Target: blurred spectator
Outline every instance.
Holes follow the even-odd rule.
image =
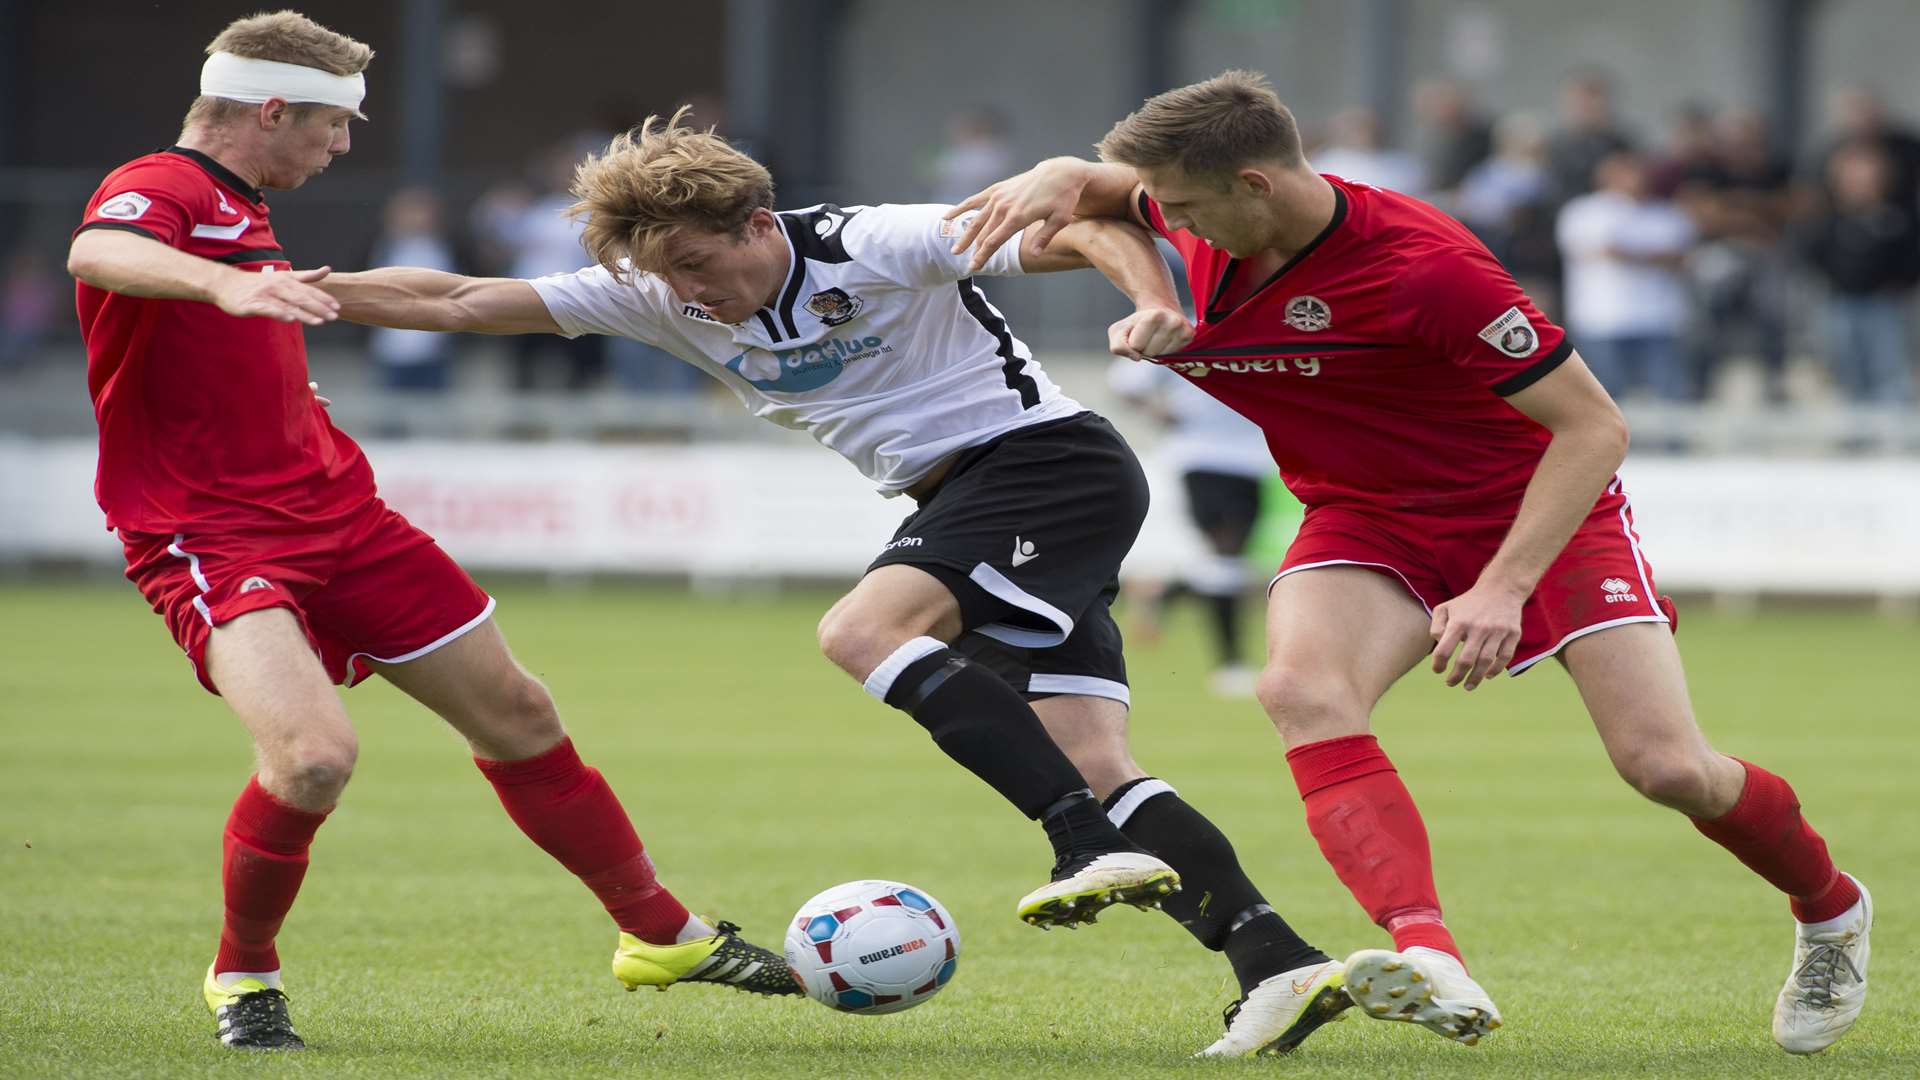
[[[1703,103],[1689,102],[1680,106],[1670,115],[1667,135],[1653,163],[1653,191],[1662,198],[1681,198],[1693,189],[1710,182],[1717,171],[1714,118],[1713,110]]]
[[[71,322],[71,290],[62,288],[64,282],[51,271],[47,258],[38,248],[22,245],[7,258],[4,281],[0,281],[0,370],[26,366],[36,359],[39,346],[46,340],[65,298],[68,318]]]
[[[1827,362],[1841,390],[1856,403],[1909,404],[1913,401],[1914,349],[1910,317],[1920,273],[1920,226],[1913,203],[1897,198],[1895,163],[1883,148],[1870,141],[1842,146],[1828,157],[1828,207],[1805,225],[1800,250],[1828,287],[1825,316]]]
[[[1884,101],[1876,90],[1867,86],[1853,86],[1837,91],[1832,100],[1831,118],[1834,130],[1831,140],[1820,156],[1818,177],[1822,182],[1831,180],[1830,159],[1846,146],[1860,142],[1874,143],[1887,157],[1890,170],[1890,196],[1896,201],[1909,206],[1920,205],[1920,134],[1897,124],[1887,114]]]
[[[1316,171],[1337,175],[1346,179],[1415,196],[1423,195],[1427,185],[1419,162],[1413,155],[1384,147],[1384,126],[1371,108],[1355,107],[1335,113],[1330,122],[1329,140],[1310,157]]]
[[[1787,350],[1787,268],[1783,242],[1792,211],[1791,162],[1775,150],[1764,117],[1750,109],[1730,109],[1714,123],[1710,160],[1698,165],[1676,195],[1694,221],[1703,241],[1687,265],[1700,307],[1697,376],[1704,389],[1730,357],[1744,351],[1756,356],[1763,366],[1768,397],[1783,399]]]
[[[940,150],[931,165],[931,199],[938,203],[956,203],[1023,168],[1009,139],[1002,114],[988,107],[978,106],[955,113],[948,121],[946,146]]]
[[[440,199],[431,189],[415,188],[401,190],[390,198],[383,213],[383,231],[377,239],[369,262],[371,266],[411,266],[452,272],[460,269],[453,247],[444,232]],[[458,336],[431,332],[374,328],[369,337],[369,351],[375,362],[380,384],[386,389],[407,392],[441,392],[449,387],[452,357]]]
[[[1413,94],[1413,111],[1419,123],[1415,144],[1426,182],[1436,202],[1445,207],[1452,205],[1456,191],[1473,169],[1487,159],[1493,150],[1493,127],[1478,110],[1464,85],[1451,80],[1435,80],[1421,83]]]
[[[607,139],[582,135],[572,138],[547,153],[535,169],[536,191],[515,184],[485,194],[474,209],[478,230],[504,259],[507,277],[530,278],[579,270],[591,261],[578,240],[583,226],[565,215],[574,198],[568,192],[573,170],[589,141],[603,148]],[[584,391],[600,379],[606,365],[603,336],[585,335],[572,339],[536,334],[516,337],[512,357],[512,388],[522,391],[538,389],[550,382],[543,374],[550,353],[560,352],[566,363],[558,384],[569,391]]]
[[[1455,201],[1455,214],[1474,231],[1542,308],[1552,308],[1559,263],[1550,198],[1550,179],[1546,166],[1544,127],[1535,115],[1522,112],[1503,117],[1494,128],[1494,154],[1474,167],[1460,183]]]
[[[1596,169],[1596,190],[1569,201],[1558,219],[1558,235],[1565,264],[1567,317],[1575,345],[1598,379],[1616,398],[1643,387],[1662,400],[1686,398],[1691,386],[1681,342],[1687,319],[1686,288],[1681,268],[1696,235],[1692,223],[1675,205],[1652,194],[1650,168],[1637,153],[1619,151],[1604,158]]]
[[[1610,154],[1632,149],[1632,142],[1617,121],[1611,78],[1599,69],[1583,69],[1572,72],[1563,80],[1559,95],[1560,125],[1548,138],[1547,154],[1556,205],[1593,189],[1598,164]]]

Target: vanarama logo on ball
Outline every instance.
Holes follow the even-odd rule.
[[[858,959],[861,964],[869,964],[925,948],[928,942],[923,938],[916,939],[870,953],[861,955]]]

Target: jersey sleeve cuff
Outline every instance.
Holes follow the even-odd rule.
[[[83,224],[75,232],[76,237],[79,233],[91,230],[110,230],[130,232],[163,243],[168,242],[147,228],[129,223],[109,221],[94,221]]]
[[[1491,386],[1492,391],[1498,396],[1507,397],[1526,389],[1546,376],[1566,361],[1574,351],[1570,341],[1563,339],[1558,346],[1531,366]]]

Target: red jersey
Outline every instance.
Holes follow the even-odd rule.
[[[373,472],[355,442],[334,427],[309,388],[302,324],[231,316],[209,303],[127,296],[78,283],[76,298],[81,331],[88,351],[88,380],[100,434],[96,495],[111,528],[147,533],[321,529],[342,521],[374,497]],[[292,268],[273,235],[262,194],[208,156],[189,149],[173,148],[137,159],[109,174],[90,200],[80,230],[103,228],[135,232],[190,254],[258,272],[283,272]]]
[[[1561,329],[1545,319],[1488,250],[1460,223],[1414,198],[1329,176],[1337,204],[1327,228],[1238,306],[1227,310],[1222,299],[1241,263],[1187,231],[1169,232],[1158,206],[1142,192],[1139,211],[1183,255],[1200,317],[1195,339],[1186,350],[1160,359],[1198,386],[1260,425],[1289,489],[1307,505],[1358,502],[1405,508],[1506,503],[1522,493],[1550,439],[1548,431],[1501,399],[1544,377],[1572,353]]]

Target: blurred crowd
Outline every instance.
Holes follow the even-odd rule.
[[[1361,107],[1303,121],[1314,168],[1425,198],[1462,220],[1480,236],[1550,315],[1565,324],[1590,367],[1616,397],[1679,402],[1742,396],[1773,401],[1818,397],[1899,408],[1915,402],[1914,306],[1920,279],[1920,141],[1869,87],[1850,87],[1833,94],[1812,152],[1798,159],[1777,143],[1767,117],[1749,108],[1688,104],[1674,110],[1659,133],[1635,132],[1617,115],[1615,86],[1603,70],[1578,70],[1565,78],[1552,116],[1525,110],[1496,115],[1459,82],[1435,81],[1416,86],[1396,139],[1382,118]],[[390,197],[366,265],[412,265],[521,277],[576,270],[587,263],[565,193],[574,163],[603,145],[623,119],[561,137],[515,177],[456,212],[435,191],[409,188]],[[508,343],[508,384],[518,390],[586,391],[610,386],[651,395],[699,392],[701,376],[647,345],[590,336],[569,340],[531,334]],[[1006,114],[971,106],[952,114],[937,144],[921,148],[922,190],[898,195],[952,203],[1027,164],[1015,147]],[[0,264],[0,369],[29,362],[40,345],[66,333],[69,292],[44,254],[25,247]],[[451,386],[466,342],[458,337],[382,329],[367,338],[378,384],[396,393],[433,394]],[[727,131],[724,102],[698,94],[691,121]]]
[[[1415,88],[1405,139],[1388,140],[1379,117],[1362,108],[1331,116],[1309,153],[1316,169],[1423,197],[1458,217],[1482,238],[1551,316],[1564,323],[1589,366],[1615,396],[1690,402],[1723,394],[1736,359],[1760,376],[1746,384],[1770,400],[1821,395],[1870,405],[1909,406],[1914,402],[1915,358],[1912,318],[1920,272],[1920,136],[1895,119],[1872,88],[1851,86],[1835,94],[1815,151],[1799,162],[1775,141],[1767,117],[1750,109],[1689,104],[1675,110],[1657,136],[1633,131],[1617,116],[1615,87],[1604,72],[1582,69],[1565,78],[1553,117],[1522,111],[1494,117],[1461,84],[1437,80]],[[1813,379],[1791,379],[1790,357],[1817,361]]]

